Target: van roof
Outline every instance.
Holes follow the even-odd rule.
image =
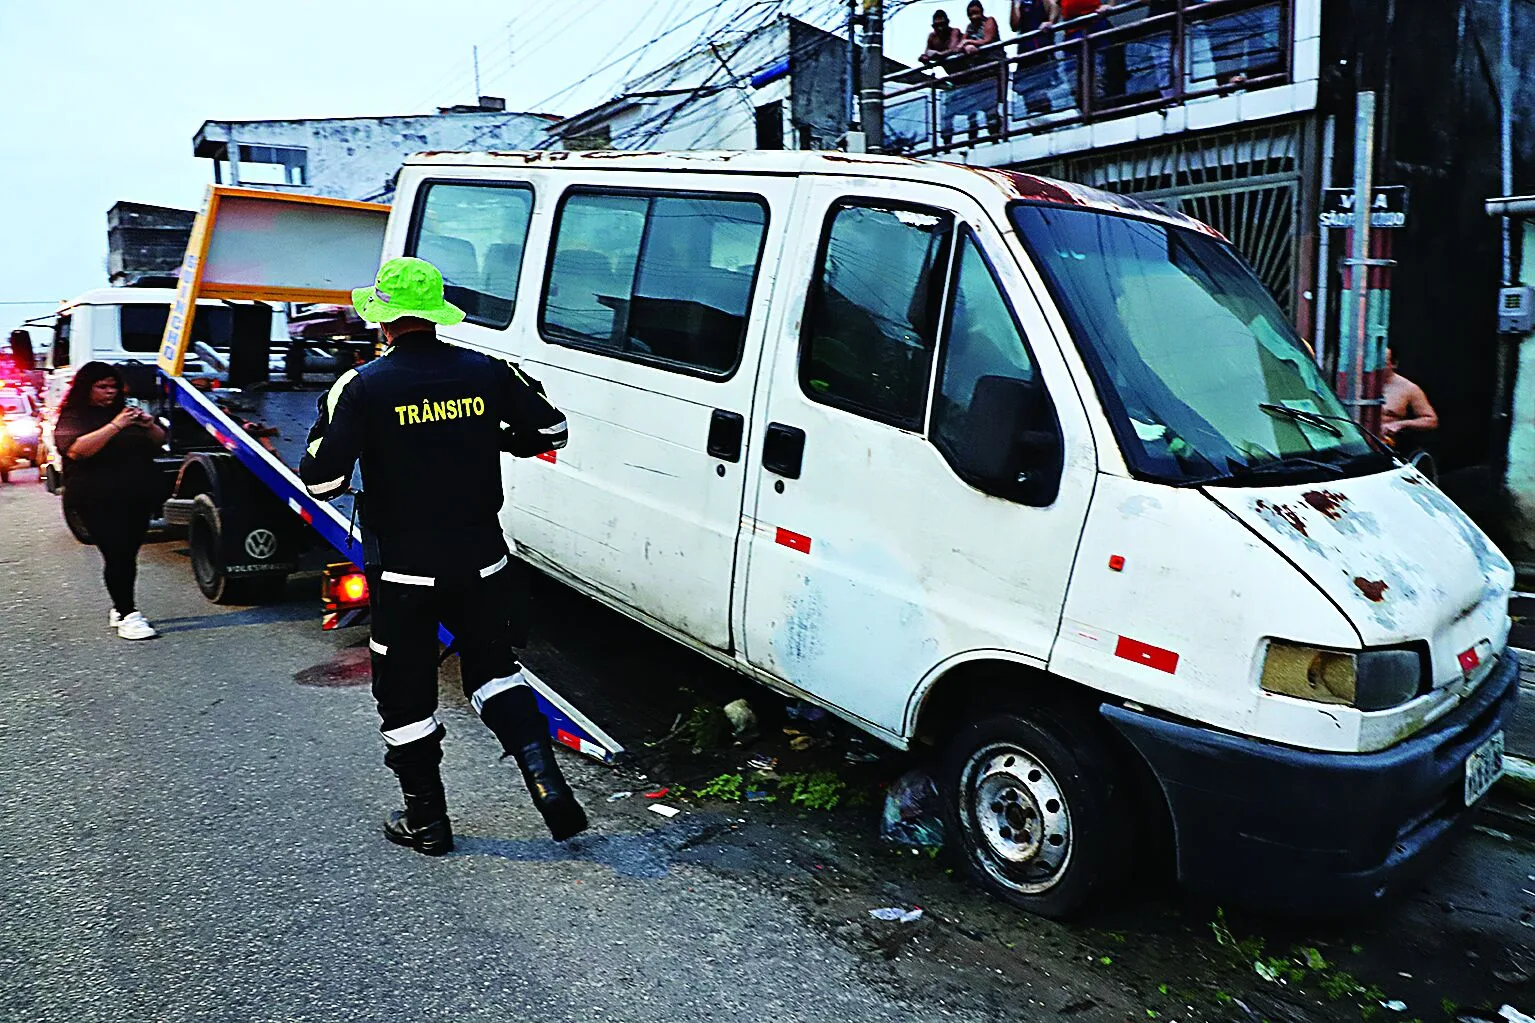
[[[577,170],[690,170],[720,173],[791,175],[852,175],[929,182],[973,192],[977,176],[987,182],[1005,200],[1021,200],[1068,207],[1085,208],[1149,219],[1222,237],[1216,230],[1182,213],[1130,196],[1022,172],[897,156],[820,151],[694,151],[672,152],[614,150],[585,151],[421,152],[405,158],[406,166],[443,167],[515,167],[532,166]]]

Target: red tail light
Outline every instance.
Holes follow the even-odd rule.
[[[352,573],[343,576],[339,581],[337,588],[337,593],[340,603],[363,603],[368,601],[368,587],[366,576],[361,573]]]

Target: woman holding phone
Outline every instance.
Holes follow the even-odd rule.
[[[136,557],[146,535],[159,489],[154,459],[165,440],[165,432],[147,412],[127,405],[123,378],[117,367],[96,360],[80,367],[64,397],[54,431],[54,448],[64,455],[64,509],[79,516],[104,562],[104,579],[112,604],[108,624],[122,639],[150,640],[158,634],[135,605]]]

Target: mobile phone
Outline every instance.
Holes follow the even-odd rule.
[[[125,399],[125,407],[136,410],[142,410],[143,406],[141,400],[134,397],[129,397]]]

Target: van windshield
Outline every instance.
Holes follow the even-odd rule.
[[[1380,471],[1391,464],[1349,418],[1269,293],[1227,244],[1197,231],[1108,213],[1018,203],[1010,211],[1014,223],[1049,285],[1095,378],[1096,384],[1130,467],[1138,476],[1173,483],[1298,482]]]

